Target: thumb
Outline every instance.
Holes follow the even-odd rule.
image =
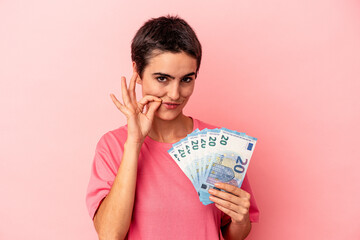
[[[156,111],[160,106],[162,102],[161,100],[156,100],[148,104],[148,110],[146,114],[146,117],[152,121],[154,117]]]

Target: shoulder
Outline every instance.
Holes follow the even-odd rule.
[[[193,119],[195,127],[194,125],[195,130],[197,127],[200,130],[202,130],[206,128],[211,129],[218,128],[218,126],[214,125],[198,119],[194,118]]]
[[[123,146],[127,138],[127,125],[125,125],[113,130],[111,130],[102,135],[100,139],[97,144],[97,148],[101,148],[105,147],[110,149],[115,147],[119,147],[123,148]]]
[[[123,126],[116,129],[109,131],[102,135],[96,146],[94,160],[94,164],[98,170],[96,171],[103,171],[107,172],[110,171],[111,173],[116,175],[116,171],[119,167],[124,149],[124,145],[127,138],[127,126]]]

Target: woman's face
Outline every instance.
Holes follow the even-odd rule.
[[[138,78],[138,83],[142,85],[142,92],[143,96],[150,95],[158,97],[162,99],[162,103],[154,115],[163,120],[172,120],[181,115],[182,111],[189,99],[194,89],[195,81],[195,76],[197,67],[197,63],[195,58],[183,52],[177,53],[165,52],[160,54],[159,54],[150,59],[149,63],[144,69],[142,79]]]

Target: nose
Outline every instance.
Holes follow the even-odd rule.
[[[177,81],[173,81],[171,85],[170,83],[167,93],[168,97],[175,101],[179,99],[180,97],[180,87],[178,82]]]

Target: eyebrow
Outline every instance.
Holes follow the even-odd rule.
[[[166,77],[173,79],[175,79],[175,77],[171,76],[171,75],[159,72],[155,72],[157,73],[153,73],[152,75],[158,75]],[[183,76],[184,77],[193,76],[191,75],[196,75],[195,72],[190,72],[192,73],[189,73]]]

